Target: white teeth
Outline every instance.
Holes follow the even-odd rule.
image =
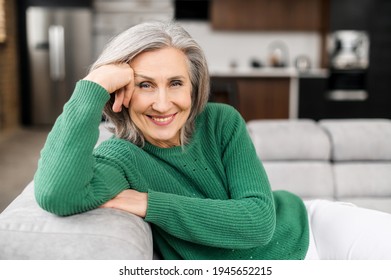
[[[162,123],[167,121],[171,119],[173,116],[168,117],[164,118],[152,117],[153,120],[158,122],[162,122]]]

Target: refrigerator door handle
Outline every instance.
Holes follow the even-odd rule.
[[[51,25],[48,30],[49,36],[49,41],[50,75],[53,81],[60,81],[64,80],[65,76],[65,49],[64,28],[62,25]]]

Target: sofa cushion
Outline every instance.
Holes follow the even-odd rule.
[[[111,209],[96,209],[85,213],[67,217],[60,217],[49,213],[41,209],[36,202],[34,196],[33,183],[30,183],[22,193],[0,214],[0,259],[152,259],[153,250],[150,226],[139,217],[122,211]]]
[[[334,189],[331,165],[327,162],[306,161],[292,161],[290,162],[264,162],[264,166],[268,176],[272,189],[275,190],[283,189],[294,193],[304,199],[312,199],[317,198],[332,199],[334,195]]]
[[[319,122],[320,126],[324,128],[330,136],[333,148],[332,151],[332,160],[337,161],[364,160],[391,160],[391,120],[385,119],[341,119],[337,120],[322,120]]]
[[[330,142],[326,133],[319,127],[315,121],[304,119],[298,120],[253,120],[248,122],[247,126],[251,137],[255,146],[257,153],[261,160],[317,160],[329,160],[330,156]]]
[[[333,167],[336,187],[336,197],[343,200],[346,197],[391,197],[391,163],[385,162],[351,162],[347,163],[335,163]]]

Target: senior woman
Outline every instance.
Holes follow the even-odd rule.
[[[391,217],[387,214],[329,202],[310,202],[306,204],[298,197],[286,191],[272,192],[267,177],[246,129],[246,125],[239,113],[227,105],[208,103],[209,77],[205,57],[197,43],[178,24],[157,22],[137,25],[125,31],[112,40],[92,67],[88,75],[76,84],[74,92],[54,126],[43,149],[35,177],[36,198],[42,208],[59,215],[70,215],[101,207],[121,209],[142,217],[152,225],[154,244],[164,259],[290,259],[333,258],[391,258],[391,247],[388,238],[391,234]],[[114,127],[114,137],[95,148],[102,111]],[[364,228],[374,227],[374,231],[362,230],[360,224],[369,219],[372,224],[364,224]],[[339,221],[324,223],[330,217]],[[365,237],[353,235],[355,230]],[[360,221],[350,219],[359,216]],[[351,243],[357,244],[351,251]],[[376,230],[376,237],[371,235]]]

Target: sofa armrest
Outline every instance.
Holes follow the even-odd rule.
[[[149,224],[139,217],[122,211],[111,209],[97,209],[84,213],[67,217],[60,217],[42,210],[35,201],[33,181],[25,189],[0,215],[0,259],[152,259],[153,253],[153,246],[151,230]]]

